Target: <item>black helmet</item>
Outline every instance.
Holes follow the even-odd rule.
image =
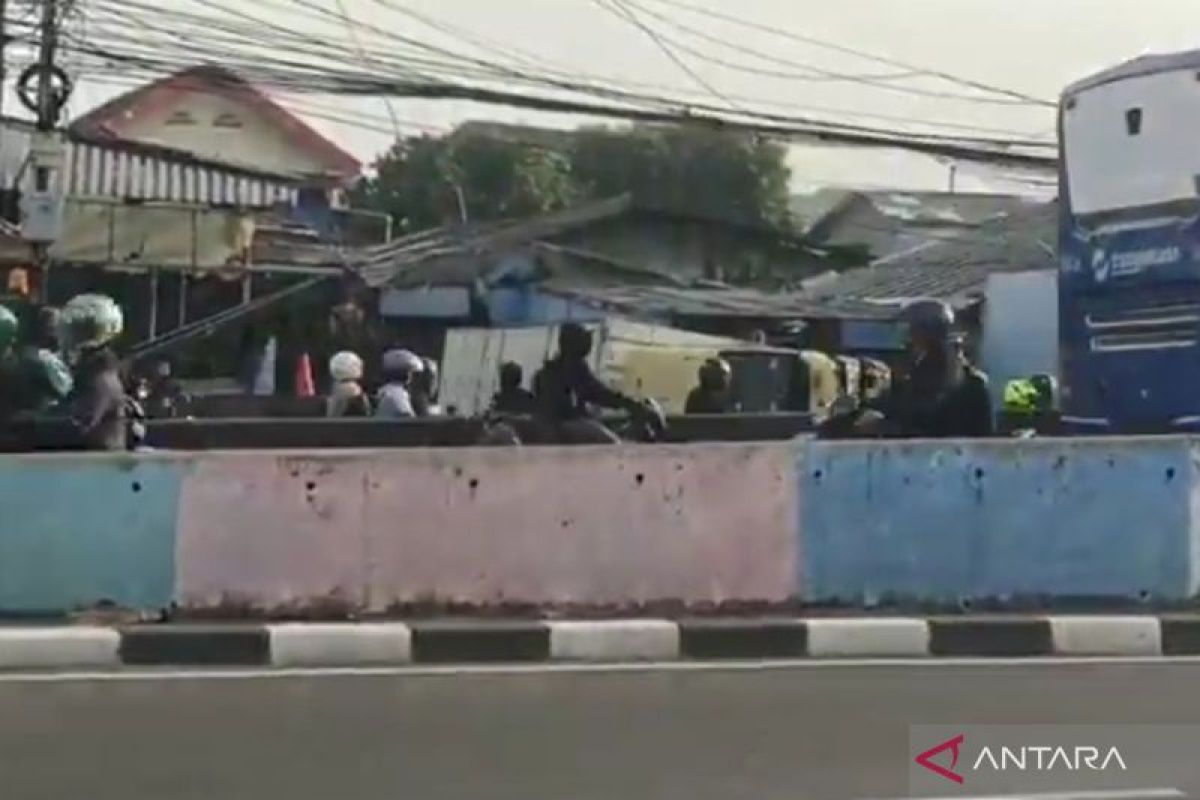
[[[699,378],[702,384],[708,386],[722,385],[728,382],[732,375],[732,369],[730,365],[724,358],[714,357],[706,360],[699,369]]]
[[[559,349],[561,353],[570,357],[585,357],[590,353],[592,346],[592,334],[587,328],[577,322],[566,322],[559,329]]]
[[[500,383],[502,387],[519,387],[523,381],[523,367],[518,363],[509,361],[504,363],[500,366],[499,373]]]
[[[934,299],[923,299],[911,302],[904,308],[903,319],[908,328],[909,336],[918,335],[931,339],[945,341],[949,340],[953,337],[955,322],[955,313],[950,305],[942,301]]]

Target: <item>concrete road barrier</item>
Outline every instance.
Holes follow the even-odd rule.
[[[782,603],[796,594],[795,493],[790,446],[711,445],[691,447],[534,448],[401,451],[330,455],[212,454],[196,462],[183,487],[179,517],[176,597],[187,607],[243,603],[259,608],[287,608],[324,599],[374,611],[422,601],[478,605],[545,604],[628,607],[662,600],[701,605],[737,600]]]
[[[138,455],[75,454],[0,456],[0,613],[66,612],[104,605],[153,612],[176,605],[190,613],[331,618],[449,608],[501,614],[513,609],[617,615],[638,612],[791,609],[797,601],[853,605],[1025,607],[1094,601],[1144,604],[1189,602],[1200,590],[1200,505],[1192,501],[1200,475],[1195,443],[1184,437],[1134,439],[735,444],[558,448],[468,448],[373,451],[257,451]],[[824,645],[836,651],[840,630],[829,628]],[[913,646],[897,627],[897,649]]]
[[[1180,438],[813,443],[805,446],[798,464],[802,575],[798,582],[805,600],[871,604],[905,602],[950,604],[973,601],[1122,599],[1131,602],[1190,599],[1200,587],[1200,520],[1192,499],[1197,480],[1191,440]]]

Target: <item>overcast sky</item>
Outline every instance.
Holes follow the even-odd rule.
[[[686,0],[746,20],[1053,100],[1065,82],[1142,52],[1200,47],[1200,0],[735,0]],[[402,6],[543,60],[547,65],[617,82],[651,84],[677,92],[704,92],[641,31],[589,0],[343,0],[354,21],[461,49],[465,43],[422,25],[386,6]],[[855,83],[772,78],[740,72],[679,54],[703,80],[732,102],[776,112],[890,127],[914,118],[1011,132],[1027,139],[1053,136],[1054,112],[1047,108],[977,104],[955,99],[918,97]],[[643,6],[731,44],[725,47],[655,24],[661,30],[714,57],[744,65],[795,72],[778,62],[785,60],[858,76],[896,76],[895,68],[695,15],[653,0],[638,0]],[[895,152],[796,147],[791,158],[797,187],[829,183],[938,189],[946,187],[949,168],[930,159]],[[368,163],[389,143],[389,113],[382,99],[279,98],[303,110],[313,125]],[[540,122],[537,114],[464,104],[395,100],[392,105],[406,133],[446,127],[469,117]],[[245,9],[349,44],[348,28],[321,21],[289,0],[225,0]],[[959,189],[1014,188],[992,173],[965,166],[959,174]],[[114,94],[115,89],[85,82],[71,106],[76,113]],[[926,78],[899,83],[922,90],[965,94],[971,90]],[[360,126],[340,124],[314,115],[354,115]],[[359,40],[381,44],[385,38],[360,27]],[[195,10],[198,0],[162,0],[167,5]],[[304,0],[336,11],[337,0]],[[763,54],[770,60],[756,59],[746,49]]]

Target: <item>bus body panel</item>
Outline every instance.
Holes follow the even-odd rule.
[[[1200,65],[1181,58],[1157,57],[1112,70],[1093,81],[1085,80],[1066,92],[1060,107],[1060,264],[1059,281],[1060,372],[1065,416],[1111,433],[1165,433],[1200,429],[1200,149],[1192,139],[1200,125]]]

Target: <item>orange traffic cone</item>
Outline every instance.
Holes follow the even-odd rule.
[[[296,387],[296,395],[299,397],[311,397],[316,395],[315,384],[311,360],[308,353],[303,353],[300,357],[297,364],[295,385]]]

